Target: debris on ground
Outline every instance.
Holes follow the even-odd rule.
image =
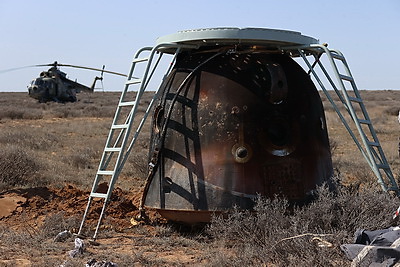
[[[99,261],[99,262],[94,259],[89,260],[85,266],[86,267],[117,267],[119,266],[115,263],[107,261]]]
[[[58,235],[54,238],[54,242],[63,242],[65,241],[72,236],[72,234],[69,230],[65,230],[61,232],[57,234]]]
[[[352,266],[393,266],[400,261],[400,227],[390,227],[390,228],[372,231],[362,229],[356,231],[354,244],[347,244],[341,245],[341,249],[349,260],[352,260]]]
[[[75,245],[75,249],[72,250],[68,253],[71,258],[74,258],[78,256],[83,254],[85,250],[85,246],[83,240],[79,238],[75,238],[75,242],[74,240]]]

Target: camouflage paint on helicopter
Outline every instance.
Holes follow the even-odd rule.
[[[52,101],[64,103],[65,102],[73,102],[77,101],[76,94],[82,91],[93,92],[93,91],[98,80],[103,81],[103,73],[107,73],[125,77],[128,75],[112,71],[106,70],[104,64],[102,69],[68,64],[59,64],[56,60],[55,63],[35,65],[17,68],[1,71],[0,72],[6,72],[16,70],[23,68],[35,67],[50,66],[52,67],[47,71],[40,72],[40,77],[34,79],[28,86],[28,90],[29,96],[36,99],[40,102],[45,102]],[[100,77],[96,76],[91,86],[89,87],[67,78],[65,73],[58,68],[60,66],[96,71],[100,71],[101,73]]]
[[[91,88],[68,79],[65,72],[60,71],[57,67],[57,63],[55,62],[53,67],[46,71],[41,72],[39,77],[33,80],[28,86],[28,90],[29,96],[36,99],[40,102],[54,101],[59,102],[73,102],[77,101],[76,94],[83,90],[84,91],[93,92],[93,88]]]
[[[300,66],[287,55],[242,46],[231,51],[232,47],[219,48],[219,53],[215,51],[215,47],[204,47],[179,54],[172,72],[161,87],[158,97],[159,101],[153,117],[153,133],[150,155],[155,166],[143,196],[146,206],[156,208],[165,218],[188,223],[207,222],[213,212],[225,211],[235,206],[244,209],[251,209],[258,194],[269,197],[282,194],[291,201],[306,201],[315,187],[330,179],[333,172],[328,138],[323,108],[318,92],[309,77]]]

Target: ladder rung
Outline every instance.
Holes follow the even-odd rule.
[[[361,98],[353,97],[349,97],[349,100],[355,102],[362,103],[362,99]]]
[[[389,169],[389,166],[386,164],[377,164],[377,167],[381,169]]]
[[[93,191],[90,195],[90,197],[105,198],[107,198],[107,194],[103,193],[93,193]]]
[[[121,151],[121,147],[107,147],[103,150],[106,152],[119,152]]]
[[[123,129],[127,128],[129,124],[115,124],[117,125],[113,125],[112,124],[111,129]]]
[[[350,76],[346,76],[346,75],[339,74],[339,76],[342,80],[346,80],[352,82],[355,80]]]
[[[331,53],[331,56],[336,59],[343,61],[345,61],[345,60],[344,56],[334,53]]]
[[[131,106],[135,105],[136,101],[130,101],[128,102],[123,102],[119,103],[120,108],[122,106]]]
[[[133,63],[135,63],[147,61],[150,59],[147,57],[145,58],[134,58],[132,62]]]
[[[380,144],[377,142],[372,142],[368,141],[368,143],[367,141],[368,145],[378,147],[380,147]]]
[[[99,175],[113,175],[114,173],[114,171],[103,171],[101,170],[96,173]]]
[[[388,190],[386,191],[396,191],[396,192],[400,189],[396,187],[390,187],[386,189]]]
[[[126,82],[126,85],[136,84],[141,83],[142,80],[138,78],[133,78],[129,80]]]
[[[358,119],[359,123],[366,124],[371,124],[371,121],[370,120]]]

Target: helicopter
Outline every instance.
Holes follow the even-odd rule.
[[[46,71],[42,71],[39,77],[32,80],[28,87],[29,96],[42,102],[54,101],[63,103],[66,102],[76,102],[77,100],[76,94],[82,91],[93,92],[97,81],[103,81],[103,72],[126,77],[126,75],[124,74],[105,70],[105,66],[101,69],[73,65],[65,64],[59,64],[56,60],[53,64],[35,65],[38,66],[52,66]],[[91,86],[90,87],[68,79],[66,73],[60,70],[58,66],[86,69],[97,71],[101,71],[101,76],[96,76]]]
[[[29,96],[37,100],[41,103],[52,101],[61,103],[70,102],[77,102],[77,94],[83,91],[91,93],[93,92],[97,81],[103,81],[103,74],[106,73],[126,77],[127,75],[121,73],[105,70],[105,65],[103,65],[102,69],[89,67],[66,64],[59,64],[56,60],[52,63],[48,64],[41,64],[28,66],[0,71],[0,73],[12,71],[25,68],[50,66],[50,68],[46,71],[42,71],[37,78],[34,78],[27,86]],[[96,71],[100,71],[101,75],[95,77],[93,82],[90,87],[67,78],[67,74],[65,72],[61,71],[59,67],[68,67]]]

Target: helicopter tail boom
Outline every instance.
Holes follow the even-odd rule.
[[[102,81],[103,79],[103,77],[100,77],[96,76],[90,88],[90,91],[93,92],[97,81],[99,80]]]

